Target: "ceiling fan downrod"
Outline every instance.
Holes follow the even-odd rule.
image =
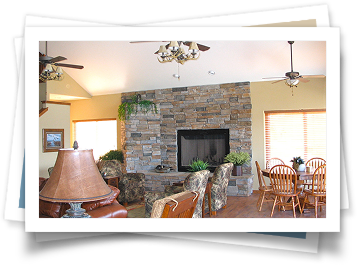
[[[290,45],[291,59],[291,72],[293,72],[293,65],[292,50],[292,44],[295,42],[293,41],[288,41],[288,42]]]

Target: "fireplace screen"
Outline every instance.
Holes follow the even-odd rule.
[[[209,130],[178,130],[178,171],[187,171],[189,165],[193,160],[199,159],[209,163],[210,165],[210,169],[213,169],[217,166],[223,163],[224,158],[229,152],[229,129],[213,129]]]

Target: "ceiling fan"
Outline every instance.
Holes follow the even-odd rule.
[[[206,51],[210,49],[210,47],[195,42],[189,41],[171,41],[165,45],[160,45],[160,49],[153,53],[158,55],[157,59],[160,63],[164,63],[174,61],[178,63],[183,64],[189,60],[197,60],[200,55],[200,51]],[[131,43],[156,42],[158,41],[132,41]],[[181,45],[189,46],[187,54]],[[160,41],[163,42],[169,42],[167,41]]]
[[[292,48],[292,43],[293,45],[294,41],[288,41],[289,45],[290,45],[291,65],[291,71],[285,73],[285,77],[277,77],[265,78],[263,79],[282,78],[281,80],[274,81],[272,84],[280,82],[285,80],[286,85],[290,86],[291,87],[297,87],[297,86],[300,81],[304,83],[311,81],[306,78],[323,78],[326,76],[322,75],[300,75],[299,72],[294,72],[293,67]]]
[[[61,81],[63,78],[63,72],[61,68],[62,67],[72,68],[77,69],[82,69],[85,67],[81,65],[66,64],[62,63],[57,63],[61,61],[67,60],[68,59],[62,56],[52,57],[51,57],[47,55],[47,40],[46,43],[46,49],[45,54],[39,54],[39,59],[40,73],[39,78],[41,81],[54,80]],[[57,66],[56,70],[51,66]]]

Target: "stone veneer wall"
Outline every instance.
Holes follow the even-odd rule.
[[[245,151],[252,154],[251,144],[252,134],[250,82],[240,82],[238,83],[233,83],[161,89],[146,91],[122,93],[122,102],[129,100],[132,95],[139,93],[142,100],[150,100],[157,104],[158,114],[151,113],[145,114],[139,112],[135,115],[131,115],[130,119],[125,121],[122,125],[122,140],[125,159],[126,172],[135,172],[145,170],[151,170],[160,164],[170,166],[177,171],[177,130],[182,129],[210,129],[221,128],[230,130],[230,151]],[[243,167],[243,173],[250,174],[252,170],[251,165]]]

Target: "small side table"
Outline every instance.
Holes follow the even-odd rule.
[[[212,182],[208,182],[206,188],[205,193],[203,197],[202,210],[202,218],[204,218],[205,212],[205,194],[208,194],[208,205],[209,211],[208,213],[210,217],[212,216],[211,205],[211,189],[213,184]]]
[[[114,186],[115,187],[119,189],[119,183],[120,177],[118,176],[107,176],[103,177],[103,178],[107,184],[108,185]]]

